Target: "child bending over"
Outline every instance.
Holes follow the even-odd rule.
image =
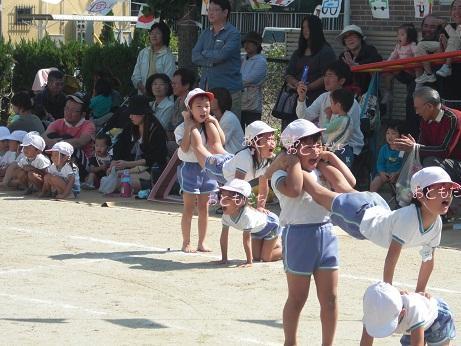
[[[249,183],[240,179],[233,179],[220,188],[221,192],[221,198],[220,203],[223,209],[222,224],[228,227],[233,227],[239,230],[243,231],[243,244],[247,260],[243,266],[251,266],[254,260],[268,262],[280,260],[282,257],[282,249],[279,241],[279,237],[281,230],[279,227],[279,219],[275,214],[262,212],[247,205],[247,200],[251,193],[251,187]]]
[[[42,190],[39,196],[43,197],[53,195],[57,198],[64,199],[70,196],[77,197],[80,192],[79,174],[77,166],[71,162],[71,157],[74,150],[72,145],[66,142],[61,141],[53,145],[53,147],[46,151],[51,152],[51,159],[53,163],[48,169],[48,172],[45,176]]]

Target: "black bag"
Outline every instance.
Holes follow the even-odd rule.
[[[272,115],[276,118],[281,119],[289,119],[295,117],[296,119],[296,111],[298,95],[296,90],[288,87],[285,82],[278,95],[277,100],[272,111]]]

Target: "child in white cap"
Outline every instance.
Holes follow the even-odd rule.
[[[8,186],[10,182],[17,167],[17,163],[22,156],[20,144],[21,144],[23,139],[27,132],[21,130],[17,130],[12,132],[6,139],[8,144],[8,150],[6,154],[0,159],[0,175],[3,179],[0,186],[4,187]]]
[[[22,155],[19,155],[17,159],[17,167],[14,167],[11,180],[7,184],[18,188],[22,187],[26,188],[25,194],[30,194],[36,191],[40,191],[43,184],[43,178],[46,173],[47,168],[51,165],[50,160],[45,156],[42,153],[45,148],[45,143],[42,137],[36,132],[30,132],[25,135],[21,144],[22,150]]]
[[[251,194],[251,187],[249,183],[240,179],[233,179],[220,188],[221,192],[221,198],[220,203],[223,209],[222,224],[228,227],[232,227],[237,229],[243,231],[243,243],[247,261],[243,266],[251,266],[254,260],[268,262],[280,260],[282,257],[282,251],[279,239],[281,231],[278,217],[274,214],[270,212],[266,213],[253,208],[247,204],[248,199]]]
[[[323,161],[328,161],[351,178],[351,183],[355,183],[353,175],[347,167],[334,153],[323,150],[321,139],[323,129],[319,128],[310,121],[303,119],[299,119],[290,123],[281,134],[282,143],[287,152],[280,154],[266,172],[266,176],[271,178],[272,187],[279,200],[281,209],[280,222],[283,227],[282,237],[283,259],[288,287],[288,296],[283,313],[283,323],[286,345],[293,345],[297,344],[296,334],[301,312],[308,297],[311,278],[315,279],[317,295],[321,308],[322,338],[322,345],[332,345],[335,333],[338,311],[336,301],[339,263],[338,244],[337,238],[333,231],[333,226],[330,221],[329,211],[314,201],[310,195],[302,190],[302,173],[308,174],[312,179],[323,185],[334,187],[336,191],[342,191],[340,187],[336,182],[323,175],[320,166]]]
[[[456,332],[452,314],[447,304],[441,298],[435,298],[423,293],[408,293],[402,292],[388,283],[378,282],[368,287],[363,298],[363,330],[360,346],[372,346],[374,338],[384,338],[396,334],[403,334],[400,340],[401,345],[405,346],[416,345],[426,345],[430,346],[449,345],[451,340],[455,339]]]
[[[0,126],[0,160],[5,155],[8,150],[8,140],[7,138],[10,134],[10,132],[8,128],[4,126]]]
[[[72,195],[75,199],[80,192],[80,185],[78,167],[70,160],[74,150],[72,145],[66,142],[62,141],[53,145],[53,147],[46,152],[51,152],[51,157],[52,165],[48,168],[48,172],[45,176],[43,186],[40,195],[40,197],[50,196],[52,194],[56,194],[56,198],[64,199]]]
[[[402,248],[422,246],[420,253],[422,261],[417,282],[416,291],[425,291],[430,276],[434,266],[434,259],[433,254],[441,239],[442,223],[440,215],[446,214],[452,201],[454,191],[461,189],[460,185],[452,181],[447,172],[439,167],[426,167],[414,174],[410,182],[413,199],[410,205],[393,212],[379,194],[372,192],[358,192],[350,188],[350,193],[338,193],[329,190],[320,185],[307,174],[303,173],[303,189],[309,193],[320,205],[331,211],[331,218],[332,222],[357,239],[367,239],[378,245],[389,249],[384,266],[383,281],[392,284],[393,276]],[[344,179],[338,172],[337,177],[338,181]]]

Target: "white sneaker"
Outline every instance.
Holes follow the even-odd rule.
[[[416,78],[415,79],[415,83],[420,84],[436,82],[436,78],[433,73],[429,74],[426,72],[423,73],[423,74]]]
[[[446,64],[445,64],[437,71],[436,72],[437,75],[443,77],[447,77],[451,75],[452,74],[452,70],[450,66]]]

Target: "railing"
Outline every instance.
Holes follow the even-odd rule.
[[[300,28],[303,18],[309,13],[300,13],[298,12],[294,13],[272,12],[232,12],[230,18],[230,22],[242,33],[246,33],[252,31],[262,33],[265,27],[281,27]],[[329,31],[342,30],[343,26],[343,16],[342,14],[337,18],[328,18],[322,19],[324,31]],[[202,27],[206,28],[210,25],[207,16],[201,16]]]

